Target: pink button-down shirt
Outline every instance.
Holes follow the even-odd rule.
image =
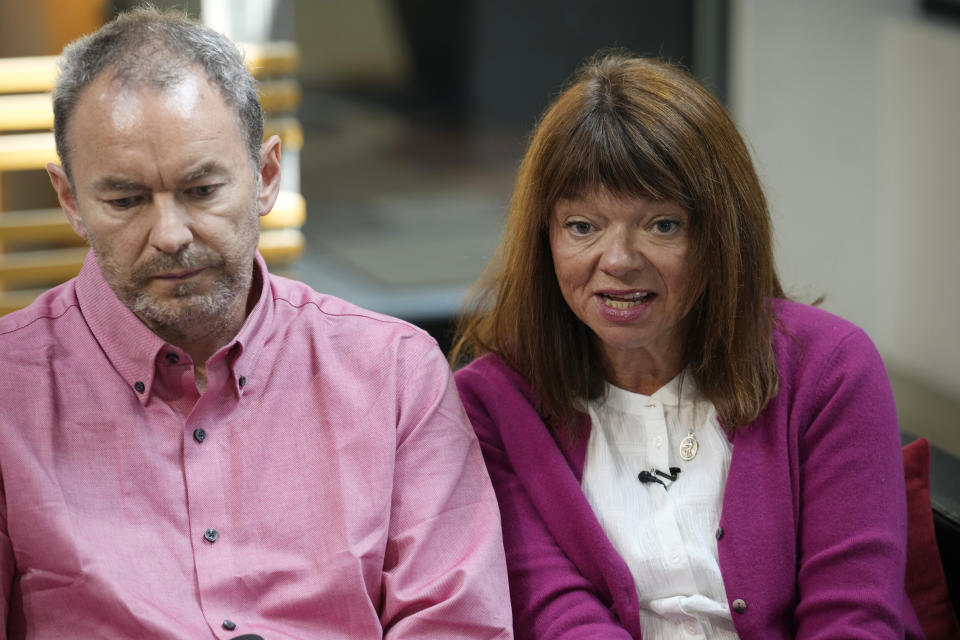
[[[372,313],[269,273],[257,256],[263,286],[260,298],[237,337],[207,361],[208,385],[202,397],[196,390],[190,356],[150,332],[111,292],[91,254],[77,278],[44,294],[30,307],[0,319],[0,637],[8,637],[229,638],[251,632],[267,638],[510,638],[511,620],[498,510],[474,434],[464,415],[443,356],[427,335],[403,322]]]

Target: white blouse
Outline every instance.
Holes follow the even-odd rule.
[[[683,638],[736,638],[719,567],[716,535],[733,447],[719,424],[713,404],[698,392],[690,374],[683,379],[682,402],[678,405],[679,376],[650,396],[633,393],[608,384],[605,396],[588,404],[592,424],[581,485],[606,534],[631,571],[639,598],[641,627],[645,640]],[[657,469],[669,474],[670,466],[682,469],[674,482],[656,475],[666,486],[638,481],[638,473]],[[699,445],[698,454],[690,461],[682,460],[679,447],[692,428]]]

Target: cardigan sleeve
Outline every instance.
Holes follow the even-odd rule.
[[[542,638],[579,640],[600,639],[628,639],[633,637],[620,623],[608,604],[603,602],[594,584],[584,576],[558,543],[535,503],[543,501],[534,499],[514,465],[514,458],[522,459],[525,464],[538,463],[504,445],[503,431],[509,430],[546,429],[529,404],[518,400],[520,394],[506,387],[502,379],[494,381],[469,368],[458,372],[456,379],[466,411],[479,437],[481,449],[500,505],[516,639]],[[540,460],[563,457],[557,446]],[[562,500],[557,502],[555,516],[564,517]],[[571,480],[575,482],[572,472],[568,471]]]
[[[816,380],[806,379],[817,391],[799,399],[794,415],[803,416],[799,444],[799,480],[797,604],[795,610],[796,638],[808,640],[823,638],[903,638],[905,549],[906,539],[905,488],[895,406],[881,358],[867,336],[858,329],[840,340],[830,356],[825,358]],[[807,397],[811,403],[802,406]]]

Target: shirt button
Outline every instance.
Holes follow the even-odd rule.
[[[716,530],[715,535],[716,539],[719,540],[723,537],[724,533],[723,527],[719,526],[718,526]]]
[[[139,393],[143,393],[145,390],[145,384],[141,381],[137,381],[134,385],[135,390]]]
[[[166,354],[166,360],[171,364],[177,364],[179,361],[179,357],[177,353],[171,352]]]
[[[202,443],[206,438],[206,434],[205,430],[201,428],[198,428],[193,431],[193,437],[198,443]]]
[[[674,552],[672,553],[671,553],[669,558],[672,563],[676,564],[680,563],[681,559],[681,554],[678,552]]]
[[[246,383],[246,380],[245,376],[240,376],[238,382],[240,388],[244,387]]]
[[[738,598],[733,601],[732,606],[733,611],[737,613],[745,613],[747,606],[744,600]]]
[[[222,623],[222,627],[226,630],[231,631],[235,630],[237,625],[232,621],[226,618]]]
[[[690,621],[685,624],[684,627],[687,634],[692,635],[696,635],[699,631],[697,623]]]
[[[217,530],[213,528],[208,528],[204,533],[204,538],[209,542],[213,543],[217,541],[219,534]]]
[[[661,436],[657,436],[654,440],[654,443],[657,448],[661,447],[663,443],[663,439]]]

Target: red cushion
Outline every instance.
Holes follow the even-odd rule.
[[[936,541],[929,487],[930,448],[927,438],[921,438],[903,447],[903,457],[907,494],[908,534],[907,544],[906,591],[928,640],[960,638],[960,626],[950,600],[945,576]]]

